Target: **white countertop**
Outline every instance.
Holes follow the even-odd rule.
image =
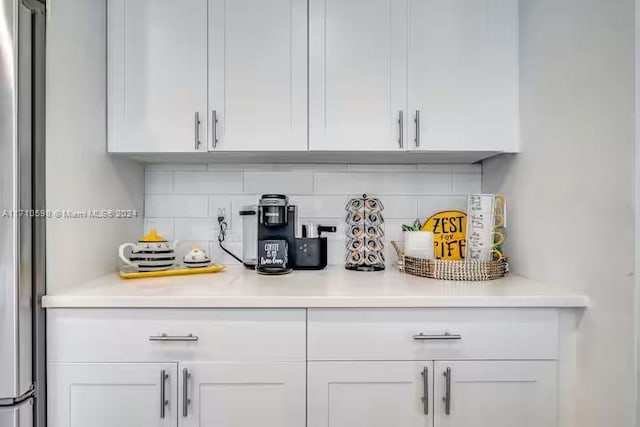
[[[373,307],[546,307],[569,308],[588,307],[589,300],[587,296],[562,290],[556,287],[512,275],[491,282],[456,282],[427,279],[403,274],[394,269],[389,269],[383,272],[352,272],[340,267],[330,267],[321,271],[296,271],[286,276],[264,276],[234,265],[219,273],[188,276],[126,280],[120,279],[117,274],[108,275],[58,294],[44,296],[42,303],[45,308],[256,308]]]

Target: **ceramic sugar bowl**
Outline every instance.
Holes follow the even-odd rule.
[[[142,272],[169,270],[175,266],[175,257],[176,242],[169,242],[157,233],[156,229],[151,229],[148,234],[136,243],[126,243],[120,246],[119,251],[119,258],[128,266]],[[128,257],[126,254],[128,248],[130,248]]]
[[[183,262],[186,267],[193,268],[198,268],[207,267],[211,265],[211,260],[207,254],[196,244],[191,251],[184,256]]]

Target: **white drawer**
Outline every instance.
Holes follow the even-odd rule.
[[[558,355],[558,314],[556,310],[542,309],[311,309],[308,314],[308,360],[442,360],[481,359],[556,359]]]
[[[57,309],[47,311],[48,362],[153,362],[178,361],[305,361],[306,355],[305,310],[235,309],[231,310],[159,309]]]

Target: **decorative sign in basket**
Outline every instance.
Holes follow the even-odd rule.
[[[507,259],[487,261],[434,260],[404,256],[403,251],[396,242],[391,242],[398,255],[400,270],[408,274],[423,277],[443,280],[464,281],[485,281],[498,279],[503,277],[510,271]]]

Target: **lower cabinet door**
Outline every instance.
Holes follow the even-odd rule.
[[[147,363],[85,364],[81,363],[57,364],[48,364],[48,415],[49,427],[171,427],[177,425],[177,364],[169,363]]]
[[[553,427],[557,425],[557,385],[556,362],[550,361],[453,361],[451,362],[435,362],[435,374],[434,381],[435,427]]]
[[[180,398],[179,419],[181,427],[305,427],[306,392],[305,394],[306,372],[305,362],[279,362],[257,363],[183,363],[179,364],[180,384]]]
[[[433,362],[310,362],[309,366],[308,379],[308,427],[431,427],[433,423]]]

